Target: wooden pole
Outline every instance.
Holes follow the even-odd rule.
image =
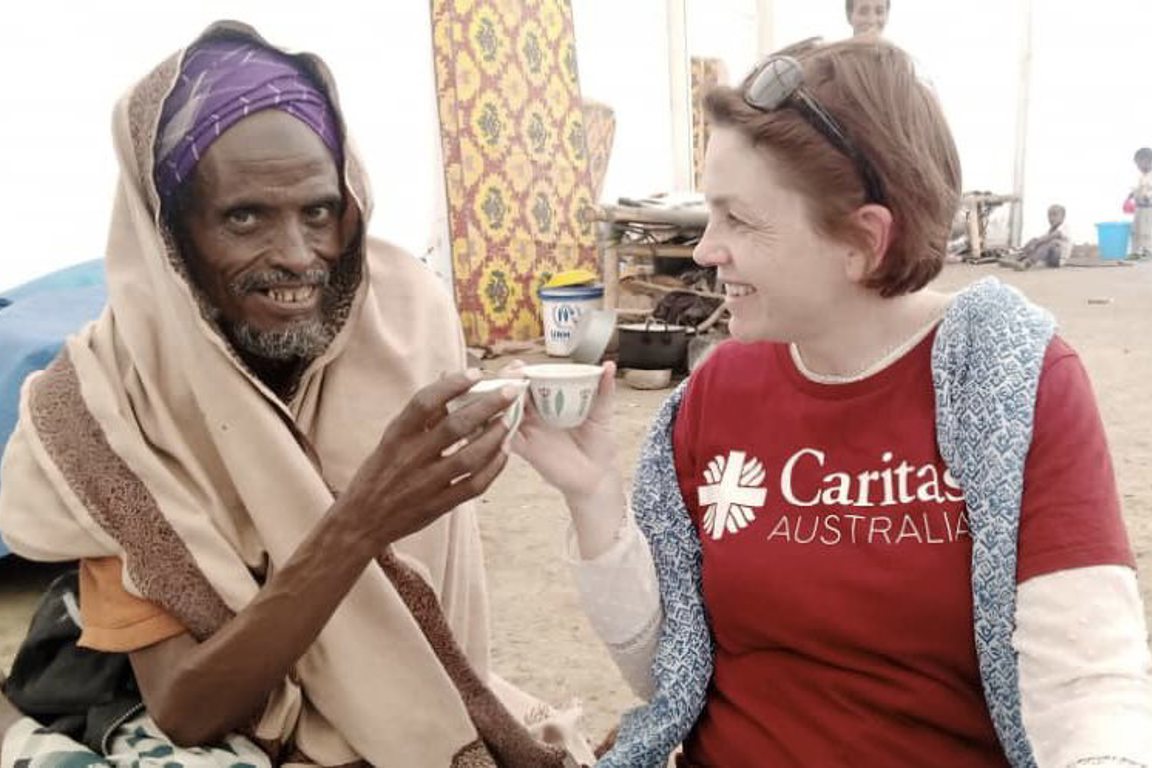
[[[598,219],[610,222],[625,222],[672,225],[679,227],[704,229],[708,222],[708,210],[702,207],[670,208],[631,206],[621,206],[606,204],[598,207],[596,214]]]
[[[972,255],[972,260],[977,261],[982,258],[982,234],[980,224],[980,212],[981,204],[978,200],[974,200],[969,203],[967,224],[969,239],[970,251]]]
[[[619,258],[616,248],[616,243],[612,241],[604,241],[599,244],[601,254],[602,280],[604,289],[603,302],[603,309],[616,310],[619,297]]]

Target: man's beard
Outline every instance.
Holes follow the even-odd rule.
[[[332,300],[328,269],[314,269],[297,275],[281,268],[247,275],[228,287],[238,297],[287,282],[308,286],[317,286],[320,291],[320,309],[318,317],[300,321],[286,327],[264,330],[244,321],[226,323],[225,330],[238,351],[271,361],[313,360],[324,352],[332,341],[334,333],[332,324],[326,321],[331,310]]]
[[[288,361],[297,359],[310,360],[314,359],[324,352],[332,340],[333,335],[328,325],[320,318],[300,322],[285,328],[270,330],[261,330],[247,323],[229,324],[227,331],[230,338],[239,351],[271,361]]]

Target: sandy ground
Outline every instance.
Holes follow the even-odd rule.
[[[515,459],[482,501],[482,524],[490,577],[495,666],[505,677],[555,704],[579,698],[584,704],[588,734],[596,738],[614,724],[622,711],[636,703],[594,635],[580,609],[568,568],[560,552],[567,519],[558,497],[522,462]],[[1152,607],[1152,263],[1129,267],[1069,268],[1018,273],[993,267],[949,266],[936,284],[949,291],[991,273],[1017,286],[1057,315],[1064,337],[1078,349],[1092,377],[1111,444],[1128,527],[1136,553],[1146,605]],[[6,667],[24,631],[34,600],[54,570],[10,559],[0,562],[0,661]],[[621,389],[617,404],[618,433],[628,476],[650,418],[666,393]]]

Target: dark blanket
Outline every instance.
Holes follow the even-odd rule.
[[[105,653],[77,647],[76,642],[80,636],[77,570],[70,570],[54,580],[38,605],[27,636],[19,649],[7,680],[3,685],[4,693],[18,709],[51,730],[68,736],[100,754],[107,754],[107,741],[118,725],[143,706],[127,654]]]

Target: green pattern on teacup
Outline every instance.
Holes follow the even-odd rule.
[[[555,413],[557,417],[562,415],[564,408],[564,391],[562,388],[557,390],[555,402]]]
[[[579,415],[582,417],[586,415],[591,398],[592,393],[592,389],[583,389],[580,393]]]
[[[523,397],[518,397],[511,405],[507,411],[505,417],[505,422],[511,432],[519,427],[523,414],[524,401]]]

